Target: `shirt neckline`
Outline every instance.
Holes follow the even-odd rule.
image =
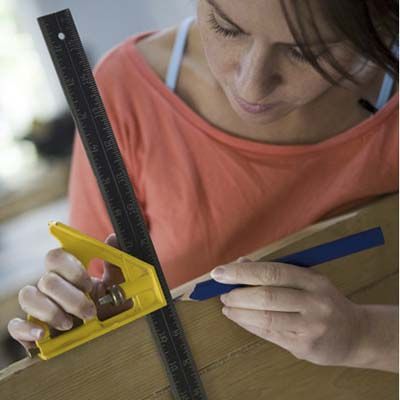
[[[355,139],[362,135],[369,135],[375,132],[373,128],[378,125],[387,118],[389,114],[395,110],[398,103],[398,92],[377,112],[353,127],[332,137],[315,144],[295,145],[278,145],[254,141],[249,139],[241,138],[217,128],[190,108],[177,94],[169,89],[152,68],[142,54],[136,47],[136,43],[145,37],[157,32],[155,31],[149,31],[128,37],[122,44],[124,51],[134,63],[144,77],[146,82],[153,86],[171,105],[173,109],[186,119],[190,123],[196,126],[203,131],[218,140],[239,149],[262,154],[292,155],[318,152],[330,149],[335,146],[342,144]]]

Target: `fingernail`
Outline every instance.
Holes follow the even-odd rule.
[[[85,310],[83,314],[85,319],[90,319],[95,317],[96,315],[96,308],[94,306],[90,306]]]
[[[67,330],[71,329],[73,325],[72,321],[66,320],[64,322],[63,320],[61,327],[63,330]]]
[[[215,279],[219,279],[223,278],[224,272],[225,272],[225,268],[223,267],[217,267],[210,273],[211,277]]]
[[[33,328],[32,330],[31,328],[31,332],[32,336],[36,338],[36,339],[40,339],[43,333],[43,330],[37,328]]]

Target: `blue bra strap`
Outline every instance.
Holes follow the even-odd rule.
[[[387,73],[385,75],[379,95],[378,99],[375,106],[378,110],[382,108],[386,103],[389,99],[393,88],[394,82],[394,78]],[[392,47],[392,53],[396,56],[394,57],[398,58],[399,50],[399,44],[396,40]]]
[[[165,80],[166,86],[173,91],[175,90],[179,74],[180,68],[181,63],[185,49],[188,33],[190,26],[194,19],[194,17],[187,17],[181,24],[178,30],[176,37],[169,64],[168,69]]]

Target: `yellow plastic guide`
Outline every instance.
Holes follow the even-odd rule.
[[[67,252],[79,259],[86,269],[93,258],[100,258],[120,268],[126,281],[118,285],[126,300],[132,299],[133,307],[105,320],[101,321],[96,317],[69,331],[62,331],[59,336],[51,337],[49,328],[47,324],[29,315],[28,320],[36,323],[43,327],[45,333],[42,339],[35,342],[38,350],[38,355],[41,359],[46,360],[55,357],[93,339],[146,315],[167,305],[155,268],[149,264],[124,252],[90,237],[60,222],[52,221],[48,223],[50,232],[61,243],[61,247]],[[89,294],[85,295],[90,298]]]

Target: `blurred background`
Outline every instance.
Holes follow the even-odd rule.
[[[74,125],[36,19],[41,16],[67,8],[71,10],[86,52],[93,67],[105,52],[129,36],[142,31],[157,30],[179,23],[186,16],[195,14],[195,0],[189,0],[56,0],[0,0],[0,369],[27,355],[22,347],[7,334],[7,322],[16,316],[25,317],[18,304],[18,291],[27,284],[35,285],[44,271],[44,258],[47,251],[59,245],[48,232],[47,221],[54,219],[67,223],[68,205],[66,198],[71,148],[74,131]]]

